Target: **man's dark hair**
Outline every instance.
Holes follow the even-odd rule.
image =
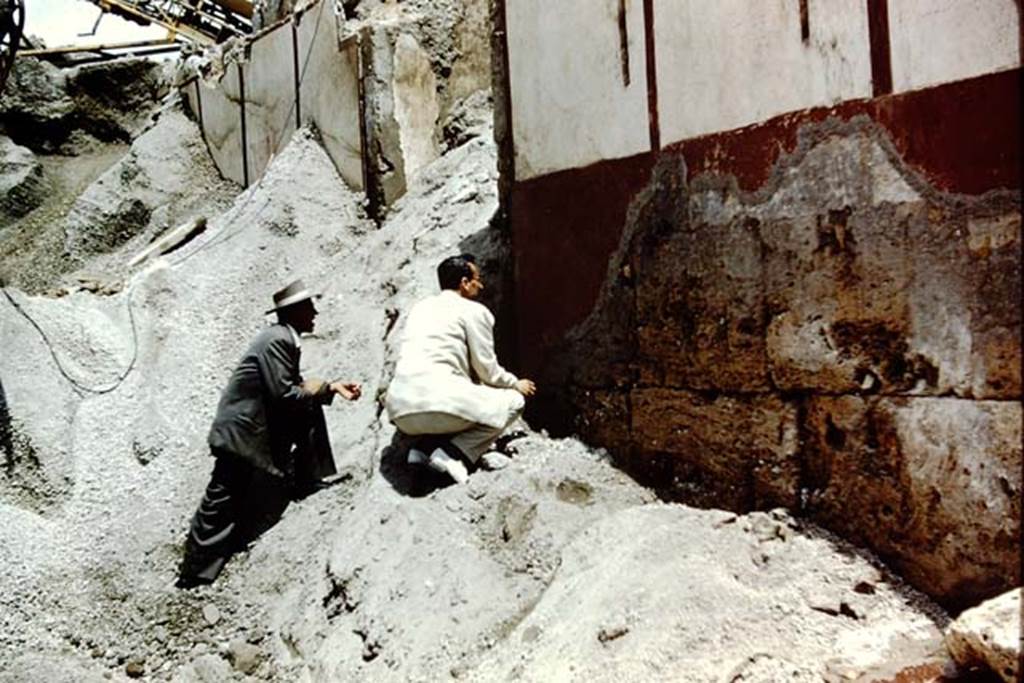
[[[463,277],[472,280],[473,274],[469,264],[476,264],[475,256],[467,253],[457,256],[449,257],[442,261],[437,268],[437,272],[439,284],[442,290],[450,289],[457,290]]]

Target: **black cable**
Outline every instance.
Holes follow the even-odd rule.
[[[96,395],[100,395],[112,392],[119,387],[131,372],[136,364],[138,353],[138,340],[137,329],[134,312],[131,303],[132,290],[129,290],[126,305],[128,311],[132,333],[132,344],[133,348],[132,357],[127,367],[110,386],[103,388],[95,388],[84,385],[69,374],[58,357],[52,344],[46,334],[40,326],[10,294],[6,288],[2,288],[3,294],[21,316],[23,316],[39,334],[50,353],[59,372],[74,388],[80,392]]]
[[[7,299],[20,315],[24,317],[39,334],[51,355],[60,374],[79,392],[97,395],[110,393],[120,386],[135,367],[138,355],[138,334],[132,302],[133,289],[129,289],[126,304],[131,325],[133,350],[131,360],[126,368],[109,387],[95,388],[84,385],[69,374],[64,367],[47,335],[40,326],[9,293],[6,288],[0,287]],[[208,247],[228,241],[247,229],[251,223],[243,223],[241,228],[231,233],[225,231],[233,224],[229,222],[224,228],[223,236],[209,240],[169,265],[177,266]],[[324,7],[330,0],[320,0],[320,5],[309,48],[304,59],[297,86],[301,88],[319,29]],[[236,217],[249,204],[262,184],[265,173],[250,189],[249,195],[235,212]],[[274,154],[276,154],[287,126],[285,125],[274,145]],[[291,118],[296,106],[296,98],[294,98],[284,121]],[[258,218],[266,208],[268,201],[254,218]]]

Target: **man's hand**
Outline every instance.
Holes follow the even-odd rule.
[[[536,386],[532,380],[526,379],[520,379],[516,381],[514,388],[525,397],[529,397],[534,395],[536,391]]]
[[[349,383],[335,382],[330,385],[332,391],[346,400],[353,401],[357,399],[361,396],[361,385],[357,383]]]

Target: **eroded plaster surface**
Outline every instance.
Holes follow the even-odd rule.
[[[218,170],[227,178],[241,185],[246,185],[246,175],[243,163],[240,81],[237,69],[232,65],[218,83],[212,84],[200,82],[199,97],[201,101],[203,134]]]
[[[797,510],[876,550],[921,588],[951,605],[977,601],[1013,584],[1021,569],[1010,539],[1019,531],[1021,389],[1020,202],[1015,191],[994,191],[979,197],[942,193],[903,162],[886,130],[865,116],[805,124],[796,149],[781,156],[764,186],[746,192],[726,173],[688,174],[686,152],[663,154],[646,187],[636,192],[618,249],[612,254],[598,301],[589,318],[568,332],[540,372],[546,386],[563,387],[575,430],[614,452],[624,467],[671,498],[740,509],[782,506]]]
[[[398,122],[405,173],[410,177],[439,156],[439,147],[435,138],[435,132],[439,111],[436,80],[431,67],[429,56],[412,35],[402,32],[394,42],[392,83],[395,117]]]
[[[349,186],[355,189],[364,189],[361,142],[358,48],[354,39],[340,40],[335,17],[328,9],[325,17],[318,18],[314,10],[301,15],[296,31],[299,60],[301,120],[303,124],[314,123],[319,132],[325,148],[339,173]]]

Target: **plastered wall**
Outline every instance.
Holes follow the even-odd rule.
[[[188,101],[191,109],[200,122],[201,130],[215,164],[224,176],[242,185],[247,184],[247,171],[244,164],[245,154],[243,146],[241,99],[241,78],[239,68],[232,67],[224,74],[216,87],[205,87],[197,80],[185,85],[184,92],[189,94]]]
[[[251,43],[249,61],[241,66],[245,89],[246,149],[247,177],[253,181],[261,176],[272,155],[277,153],[290,138],[296,129],[295,123],[297,119],[295,77],[294,69],[286,68],[293,64],[295,43],[291,26],[286,25],[262,35]]]
[[[1014,0],[891,0],[888,4],[891,41],[893,86],[896,92],[902,92],[1018,67],[1021,62],[1018,3]]]
[[[966,607],[1019,583],[1022,479],[1020,21],[1017,3],[880,0],[842,4],[820,0],[652,0],[599,3],[546,30],[551,9],[526,0],[503,0],[507,27],[507,101],[501,163],[515,263],[519,374],[536,379],[543,390],[527,406],[532,423],[606,447],[622,467],[669,498],[733,509],[788,507],[871,549],[918,587],[953,608]],[[640,93],[623,90],[610,40],[622,31],[615,7],[638,13],[645,44],[635,49],[653,66]],[[567,59],[580,85],[570,97],[546,91],[573,85],[562,74]],[[554,131],[555,143],[536,144]]]
[[[602,160],[628,156],[650,149],[643,4],[636,1],[622,3],[618,0],[561,0],[557,6],[546,0],[519,0],[507,3],[508,49],[517,178],[523,179]]]
[[[301,124],[314,123],[319,131],[325,148],[343,178],[354,188],[364,189],[363,144],[360,113],[361,103],[359,49],[354,37],[340,42],[333,16],[329,21],[322,21],[319,30],[309,14],[296,27],[296,42],[299,61]]]
[[[556,7],[542,0],[503,0],[516,179],[523,180],[607,160],[623,158],[697,137],[760,123],[786,113],[938,85],[1020,67],[1019,9],[1015,0],[899,0],[837,3],[830,0],[716,0],[567,0]],[[648,78],[647,65],[656,64],[652,78]]]
[[[746,0],[725,0],[709,3],[698,0],[662,0],[654,4],[654,40],[657,59],[658,108],[662,137],[666,144],[709,133],[742,127],[783,113],[872,95],[866,2],[835,3],[831,0],[808,0],[802,21],[800,0],[766,0],[753,4]]]

